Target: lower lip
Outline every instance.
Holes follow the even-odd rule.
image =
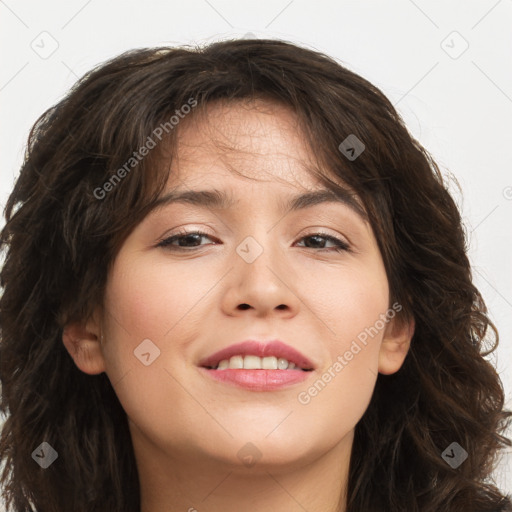
[[[256,370],[230,369],[216,370],[201,368],[207,375],[216,380],[250,390],[255,391],[269,391],[276,390],[298,383],[305,381],[313,372],[312,371],[292,370]]]

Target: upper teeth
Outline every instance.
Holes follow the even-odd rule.
[[[241,354],[219,362],[217,369],[277,369],[282,370],[291,369],[295,369],[296,365],[283,358],[277,358],[272,356],[268,357],[260,357],[252,355],[241,356]]]

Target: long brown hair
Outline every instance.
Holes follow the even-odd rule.
[[[383,256],[392,298],[404,307],[400,314],[414,318],[416,327],[410,351],[401,369],[393,375],[379,375],[369,407],[356,427],[349,475],[348,510],[352,512],[392,511],[425,512],[511,511],[512,504],[492,483],[491,477],[501,447],[512,444],[503,434],[512,414],[504,409],[504,392],[497,372],[485,358],[498,344],[497,332],[472,279],[461,216],[431,155],[411,136],[390,101],[375,86],[326,55],[279,40],[236,40],[215,43],[203,48],[155,48],[132,50],[99,66],[80,79],[65,98],[42,115],[31,130],[23,166],[5,208],[5,223],[0,240],[6,258],[0,277],[3,292],[0,302],[0,377],[2,385],[1,412],[7,416],[0,436],[0,460],[4,465],[1,481],[5,501],[16,511],[62,512],[69,511],[139,512],[140,503],[138,477],[126,416],[105,373],[89,376],[78,369],[62,343],[62,329],[68,322],[87,319],[103,298],[108,272],[124,240],[152,207],[167,180],[174,141],[178,128],[170,120],[185,105],[195,102],[194,112],[204,111],[210,102],[263,98],[286,105],[297,114],[300,129],[319,164],[319,177],[330,189],[338,185],[327,174],[341,178],[362,199]],[[59,454],[57,460],[45,469],[35,463],[31,454],[45,441]],[[455,441],[468,453],[468,459],[455,469],[444,461],[441,453]],[[338,147],[351,134],[366,146],[357,159],[349,158]],[[162,141],[142,159],[134,156],[163,125]]]

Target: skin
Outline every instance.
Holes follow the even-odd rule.
[[[382,327],[307,405],[298,401],[298,394],[307,390],[343,356],[360,333],[372,326],[389,310],[389,287],[383,262],[370,224],[344,203],[325,203],[297,212],[278,211],[279,202],[299,193],[323,188],[302,164],[311,162],[307,147],[298,132],[294,114],[284,107],[259,100],[255,103],[210,104],[207,118],[193,117],[181,121],[179,145],[167,189],[228,189],[239,203],[225,210],[175,203],[151,212],[126,239],[109,274],[104,304],[90,320],[65,326],[63,341],[78,368],[89,375],[106,372],[128,417],[140,479],[143,512],[222,511],[343,512],[354,429],[369,404],[378,373],[389,374],[399,371],[408,351],[415,324],[395,316]],[[196,366],[201,358],[247,338],[280,339],[306,355],[316,367],[305,382],[272,392],[249,391],[205,377]],[[179,229],[207,231],[209,236],[191,240],[181,253],[157,245]],[[262,254],[249,264],[235,250],[250,235],[264,248]],[[160,350],[160,355],[146,367],[133,352],[147,338]],[[336,246],[328,239],[310,240],[320,229],[350,245],[351,252],[322,251]],[[244,447],[257,463],[249,467],[237,454]],[[240,170],[246,176],[238,176],[229,169]]]

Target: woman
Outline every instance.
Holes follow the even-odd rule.
[[[5,499],[17,510],[73,511],[338,511],[512,511],[511,502],[489,480],[499,449],[512,443],[503,435],[511,413],[503,410],[504,394],[498,374],[484,357],[497,346],[497,334],[471,276],[460,215],[431,156],[409,134],[395,109],[378,89],[327,56],[278,40],[238,40],[215,43],[203,49],[161,48],[130,51],[102,65],[80,80],[65,99],[42,115],[31,132],[25,162],[6,207],[6,225],[0,238],[7,257],[0,278],[4,291],[0,301],[2,410],[7,416],[0,442]],[[488,331],[495,335],[495,344],[485,352]]]

